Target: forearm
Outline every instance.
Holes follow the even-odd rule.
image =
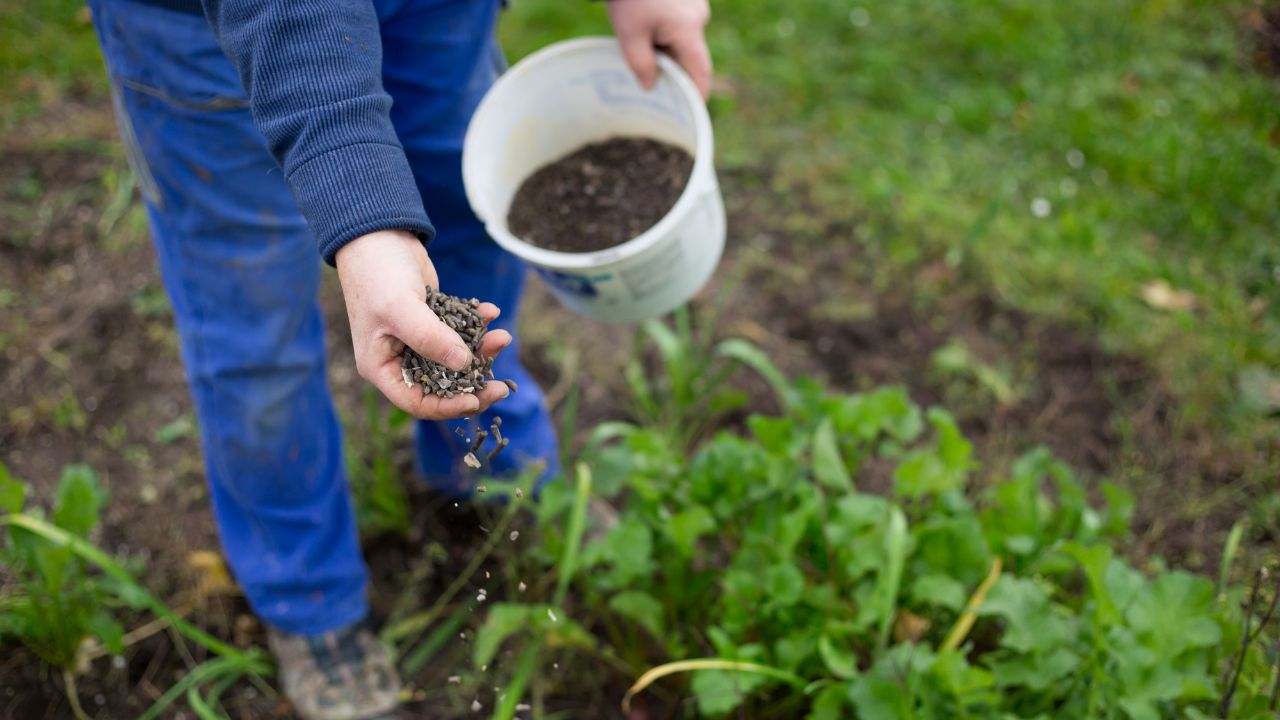
[[[427,240],[434,232],[423,208],[410,168],[389,117],[391,100],[381,85],[381,43],[377,16],[370,0],[330,0],[321,3],[296,0],[202,0],[205,12],[222,47],[237,68],[249,98],[251,111],[318,241],[322,255],[331,264],[338,249],[354,238],[379,229],[403,229]]]

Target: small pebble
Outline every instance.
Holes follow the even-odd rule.
[[[519,532],[514,530],[510,532],[509,538],[512,542],[517,540],[519,536]]]

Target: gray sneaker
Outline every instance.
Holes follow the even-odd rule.
[[[268,634],[269,646],[277,660],[283,692],[292,703],[297,715],[305,720],[378,720],[391,717],[397,705],[401,686],[388,650],[362,622],[345,628],[316,636],[296,635],[270,630]]]

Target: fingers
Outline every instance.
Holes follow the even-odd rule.
[[[405,384],[400,374],[398,363],[389,363],[382,368],[382,372],[376,373],[368,380],[395,405],[416,418],[428,420],[445,420],[471,416],[488,408],[495,403],[509,396],[510,390],[506,384],[499,380],[489,381],[485,388],[474,394],[468,393],[446,398],[424,393],[419,385],[410,386]]]
[[[387,314],[387,321],[393,334],[423,357],[437,362],[452,370],[459,371],[465,370],[472,361],[472,353],[457,333],[446,325],[424,303],[402,303],[394,306],[393,311]]]
[[[419,419],[436,420],[450,419],[470,415],[480,411],[482,404],[480,398],[472,394],[457,395],[452,398],[444,398],[423,393],[421,386],[404,384],[398,362],[388,362],[380,367],[367,378],[386,398],[402,410]]]
[[[647,33],[633,33],[619,36],[620,47],[625,60],[641,84],[646,90],[652,88],[656,80],[658,71],[656,53],[652,36]]]
[[[674,40],[670,45],[670,50],[673,56],[689,75],[705,101],[709,98],[712,76],[712,62],[709,50],[704,36],[700,29],[690,29]]]
[[[477,308],[477,312],[486,323],[490,323],[498,318],[500,314],[500,310],[497,305],[489,302],[481,302]]]
[[[479,350],[481,355],[486,358],[495,358],[499,352],[509,346],[513,339],[509,331],[498,329],[487,332],[484,336],[481,341]]]

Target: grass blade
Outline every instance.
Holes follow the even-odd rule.
[[[977,613],[990,590],[1000,577],[1002,570],[1002,559],[996,556],[988,574],[978,586],[940,648],[940,652],[952,651],[958,648],[971,629],[976,619]]]
[[[886,551],[886,567],[880,576],[876,592],[877,599],[884,604],[877,647],[879,655],[886,649],[895,613],[897,598],[905,565],[908,540],[907,522],[905,516],[898,507],[891,508],[885,539]]]
[[[171,687],[136,720],[155,720],[171,704],[190,689],[194,689],[213,678],[224,677],[229,673],[240,675],[250,672],[260,673],[266,668],[265,663],[241,658],[220,657],[200,664]]]
[[[624,713],[630,713],[630,704],[633,697],[643,691],[657,680],[670,675],[701,670],[720,670],[753,673],[782,681],[798,689],[803,689],[806,683],[804,679],[790,672],[769,666],[754,663],[713,658],[705,658],[679,661],[664,664],[650,669],[640,676],[627,691],[621,705]]]
[[[1230,530],[1224,546],[1220,566],[1220,571],[1218,585],[1218,594],[1224,593],[1229,582],[1230,570],[1239,551],[1245,527],[1243,521],[1237,521]]]
[[[756,346],[740,338],[732,338],[717,344],[716,355],[734,360],[752,369],[763,377],[778,397],[785,409],[792,409],[798,402],[797,394],[789,381],[766,354]]]
[[[500,699],[492,716],[493,720],[511,720],[522,696],[532,677],[536,667],[540,647],[538,643],[534,642],[526,646],[517,661],[516,671],[500,695]]]
[[[472,610],[469,605],[464,604],[459,606],[449,617],[420,644],[411,651],[407,653],[402,664],[402,675],[407,678],[416,674],[458,631]]]
[[[227,720],[225,715],[213,709],[200,695],[197,687],[193,686],[187,689],[187,700],[188,704],[198,717],[202,720]]]
[[[558,607],[562,606],[570,583],[575,572],[586,523],[587,508],[591,490],[592,476],[589,467],[584,463],[579,463],[576,468],[577,477],[574,504],[571,510],[564,551],[560,561],[557,582],[553,603]]]

